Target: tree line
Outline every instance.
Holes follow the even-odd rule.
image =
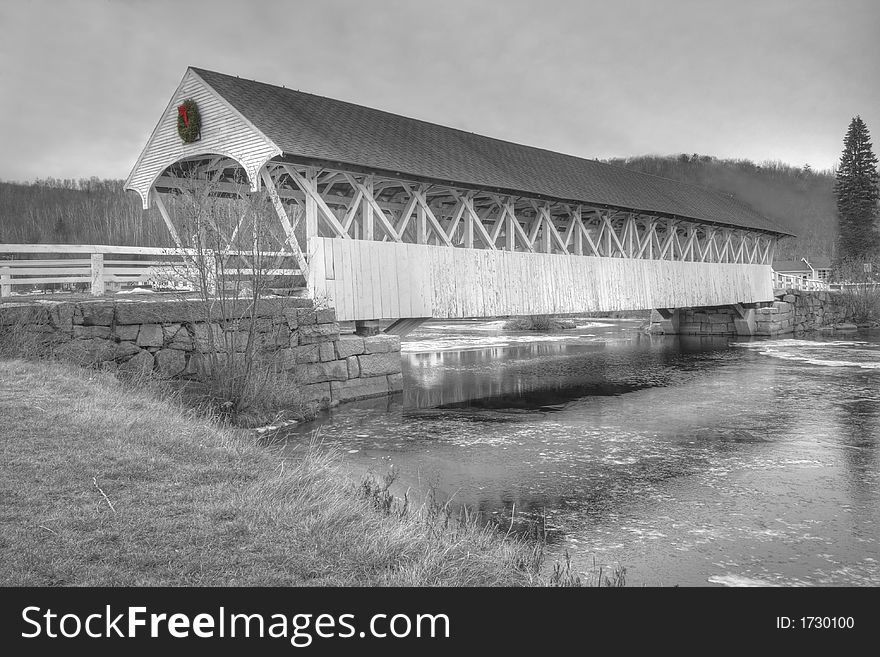
[[[0,243],[109,244],[131,246],[173,246],[173,242],[158,212],[154,209],[144,212],[138,195],[123,190],[124,180],[92,178],[85,179],[39,179],[29,183],[0,182]]]
[[[777,161],[757,163],[743,159],[722,159],[700,154],[679,154],[666,156],[642,156],[623,159],[611,159],[606,162],[630,169],[708,188],[726,195],[734,196],[798,237],[780,240],[775,257],[780,260],[798,260],[802,258],[835,257],[837,230],[835,201],[833,192],[835,177],[834,171],[816,171],[808,165],[796,167]]]

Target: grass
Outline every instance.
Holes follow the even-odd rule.
[[[541,551],[535,544],[501,535],[471,519],[450,522],[448,515],[415,510],[398,513],[376,507],[381,488],[351,481],[336,455],[313,444],[301,446],[295,457],[284,460],[275,448],[258,443],[251,432],[220,426],[149,390],[130,386],[108,374],[51,361],[0,360],[0,434],[4,451],[0,474],[0,575],[5,585],[137,585],[265,585],[269,586],[434,585],[473,586],[538,584]]]

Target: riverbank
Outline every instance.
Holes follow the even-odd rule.
[[[424,514],[391,515],[380,513],[329,451],[305,444],[282,458],[277,449],[259,443],[252,432],[221,427],[150,391],[124,384],[111,375],[52,362],[0,360],[0,434],[4,446],[0,474],[0,576],[6,585],[120,586],[215,585],[291,586],[420,585],[482,586],[535,584],[539,558],[534,546],[508,539],[472,523],[443,530]]]

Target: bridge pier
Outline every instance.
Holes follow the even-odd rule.
[[[750,336],[756,333],[756,310],[754,304],[734,304],[722,306],[677,308],[663,308],[655,310],[652,314],[651,332],[667,334],[694,335],[727,335]]]
[[[355,334],[362,337],[368,337],[378,335],[381,331],[379,320],[355,320]]]

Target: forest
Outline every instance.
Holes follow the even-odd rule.
[[[795,233],[798,237],[782,240],[777,251],[777,259],[795,259],[822,256],[832,257],[837,227],[835,200],[833,192],[834,173],[830,171],[815,172],[808,167],[798,168],[777,162],[754,163],[747,160],[725,160],[703,155],[645,156],[607,160],[609,164],[705,187],[736,197]],[[123,191],[123,180],[103,180],[93,177],[88,179],[41,179],[28,183],[0,182],[0,243],[45,243],[106,244],[138,246],[174,246],[156,209],[144,211],[136,193]]]
[[[776,260],[799,260],[802,256],[808,259],[824,256],[832,259],[837,232],[836,203],[833,188],[836,174],[832,171],[814,171],[808,165],[798,168],[779,162],[765,162],[758,164],[748,160],[718,159],[710,156],[681,154],[669,156],[645,156],[607,160],[608,163],[649,174],[697,185],[735,197],[784,227],[798,237],[782,239],[776,253]]]

